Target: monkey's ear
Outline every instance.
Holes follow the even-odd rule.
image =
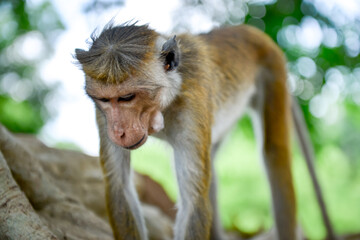
[[[180,53],[176,39],[176,35],[174,35],[174,37],[168,40],[163,44],[161,52],[161,57],[163,61],[165,70],[168,71],[174,70],[179,64],[180,58]]]
[[[77,59],[80,64],[83,64],[84,54],[86,54],[87,51],[86,51],[82,49],[75,49],[75,54],[72,56],[76,59]]]

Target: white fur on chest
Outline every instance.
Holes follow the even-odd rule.
[[[247,107],[252,95],[255,93],[255,86],[252,86],[239,92],[236,96],[231,98],[222,106],[220,106],[219,110],[215,114],[214,119],[214,123],[212,127],[212,144],[216,143],[222,139],[229,131],[242,115]]]

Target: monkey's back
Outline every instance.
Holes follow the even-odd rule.
[[[222,76],[226,79],[228,83],[242,79],[250,79],[257,72],[255,68],[263,67],[267,68],[279,64],[284,64],[284,60],[282,51],[279,48],[266,34],[255,28],[247,25],[241,25],[237,26],[227,27],[216,29],[206,34],[199,35],[209,46],[209,57],[216,66],[222,72]]]
[[[210,79],[212,86],[217,94],[213,96],[214,102],[214,108],[213,141],[222,136],[237,120],[243,113],[250,100],[252,95],[256,94],[256,89],[258,85],[263,80],[264,71],[272,72],[276,68],[281,67],[280,72],[285,73],[284,64],[285,66],[285,60],[282,52],[272,39],[259,30],[253,27],[245,25],[235,26],[216,29],[206,34],[199,35],[208,47],[208,56],[212,66]],[[287,78],[280,78],[279,81],[283,81]]]

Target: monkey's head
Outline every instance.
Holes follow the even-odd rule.
[[[84,71],[86,80],[85,91],[93,101],[101,114],[106,120],[107,135],[112,142],[126,149],[136,149],[146,142],[148,135],[163,130],[164,122],[162,112],[176,96],[180,88],[181,79],[176,70],[179,63],[179,53],[177,42],[174,37],[167,41],[153,30],[149,29],[147,25],[139,26],[132,24],[127,24],[116,26],[110,23],[103,30],[98,37],[92,34],[89,50],[75,49],[75,56]]]

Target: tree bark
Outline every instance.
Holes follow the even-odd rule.
[[[13,178],[4,158],[1,152],[0,155],[0,225],[0,239],[31,239],[29,238],[37,239],[57,239],[47,226],[43,224],[41,220],[34,210],[30,203]]]
[[[42,239],[97,239],[108,240],[113,239],[112,231],[108,223],[104,198],[104,182],[98,159],[78,152],[49,148],[32,136],[15,136],[9,133],[4,127],[0,125],[0,239]],[[174,216],[173,203],[159,185],[147,177],[137,174],[135,178],[140,197],[150,204],[143,207],[149,230],[150,239],[172,239],[172,220]]]

